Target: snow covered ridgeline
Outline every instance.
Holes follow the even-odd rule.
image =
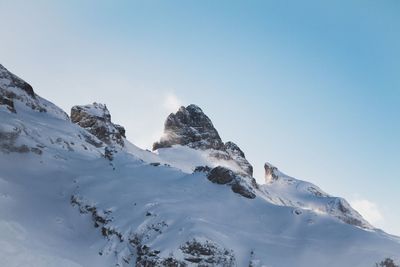
[[[331,196],[323,191],[318,187],[310,183],[293,178],[282,173],[274,166],[268,163],[265,163],[265,179],[266,183],[260,188],[270,202],[279,205],[294,207],[295,208],[300,208],[294,212],[297,214],[301,214],[301,209],[310,210],[319,213],[328,214],[337,218],[346,223],[351,224],[366,229],[372,230],[375,228],[367,222],[357,211],[353,209],[345,199]]]
[[[223,143],[208,117],[195,105],[184,107],[167,118],[164,145],[151,152],[140,149],[125,139],[122,127],[111,122],[111,116],[104,105],[96,104],[73,108],[79,116],[71,120],[62,110],[28,90],[23,81],[2,68],[0,83],[0,152],[0,266],[262,266],[373,266],[377,262],[389,262],[386,258],[398,259],[400,248],[398,239],[373,228],[343,200],[328,195],[316,186],[285,175],[269,164],[266,165],[266,185],[258,185],[251,176],[248,162],[239,147],[229,142]],[[112,149],[112,157],[105,156]]]

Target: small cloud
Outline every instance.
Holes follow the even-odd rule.
[[[350,202],[351,206],[355,209],[368,221],[372,224],[375,225],[383,224],[384,218],[377,204],[366,199],[358,198]]]
[[[173,93],[168,93],[165,98],[164,101],[163,106],[169,113],[176,112],[182,105],[180,99]]]

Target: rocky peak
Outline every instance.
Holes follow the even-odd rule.
[[[243,196],[244,197],[252,199],[256,197],[255,189],[258,189],[258,185],[253,177],[244,177],[227,168],[221,166],[217,166],[208,172],[207,177],[211,182],[219,184],[225,184],[231,187],[232,191]]]
[[[125,130],[122,126],[115,124],[111,122],[111,115],[105,104],[95,103],[89,105],[77,106],[72,107],[71,112],[71,121],[77,124],[88,131],[102,141],[108,145],[113,145],[117,144],[124,147]]]
[[[168,116],[164,126],[164,135],[159,142],[153,143],[153,150],[169,147],[176,144],[186,146],[197,149],[221,149],[224,145],[218,133],[208,116],[204,114],[202,110],[197,106],[192,104],[186,107],[181,107],[176,113],[172,113]]]
[[[7,70],[4,66],[0,65],[0,108],[4,107],[8,112],[17,113],[20,108],[27,108],[37,112],[45,112],[49,115],[56,117],[60,119],[67,120],[68,116],[65,112],[50,102],[42,98],[34,93],[32,86],[17,76]]]
[[[160,141],[153,144],[153,150],[170,147],[174,145],[178,145],[187,146],[194,149],[207,150],[212,150],[210,156],[218,159],[229,160],[233,160],[243,169],[243,173],[252,177],[253,172],[253,168],[249,162],[247,161],[243,152],[234,142],[227,142],[224,144],[209,117],[196,105],[192,104],[186,107],[181,107],[176,113],[172,113],[168,116],[164,125],[164,134]]]
[[[278,170],[277,167],[276,167],[271,164],[267,162],[264,164],[265,174],[265,182],[268,183],[272,182],[273,181],[278,179],[279,178],[278,174]]]
[[[16,100],[24,103],[34,109],[41,111],[45,111],[46,110],[37,103],[35,94],[32,87],[27,83],[15,75],[8,71],[5,67],[0,64],[0,105],[5,107],[11,112],[16,113],[15,102]]]
[[[8,71],[4,66],[0,64],[0,87],[3,89],[11,89],[13,88],[21,90],[25,92],[30,96],[34,98],[35,98],[35,94],[31,85],[30,85],[26,82],[20,78]]]

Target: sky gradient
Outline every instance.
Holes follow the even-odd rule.
[[[148,148],[160,137],[166,116],[181,105],[198,104],[211,119],[225,142],[231,140],[239,145],[255,168],[255,175],[259,183],[263,181],[263,162],[268,161],[289,175],[315,183],[328,193],[346,198],[373,224],[391,233],[400,235],[400,140],[400,1],[393,1],[195,1],[36,1],[0,0],[0,15],[3,25],[0,29],[0,63],[30,83],[38,94],[54,102],[68,112],[73,105],[90,103],[94,101],[106,103],[115,122],[126,126],[128,140],[143,148]]]

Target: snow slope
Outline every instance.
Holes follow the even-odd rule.
[[[335,199],[313,185],[276,173],[278,178],[254,189],[257,197],[250,199],[235,193],[227,186],[209,182],[206,171],[192,172],[198,166],[215,167],[221,165],[238,172],[240,167],[232,160],[219,159],[209,156],[212,150],[199,150],[179,145],[158,149],[155,153],[140,149],[125,139],[123,147],[105,143],[83,128],[72,123],[63,111],[51,103],[12,84],[10,74],[1,66],[0,80],[0,266],[242,266],[364,266],[371,266],[387,257],[400,260],[400,240],[372,227],[361,218],[365,224],[357,226],[346,222],[336,212],[330,212],[326,205]],[[112,159],[105,157],[106,148],[112,145],[115,149]],[[350,213],[351,219],[360,215]]]

